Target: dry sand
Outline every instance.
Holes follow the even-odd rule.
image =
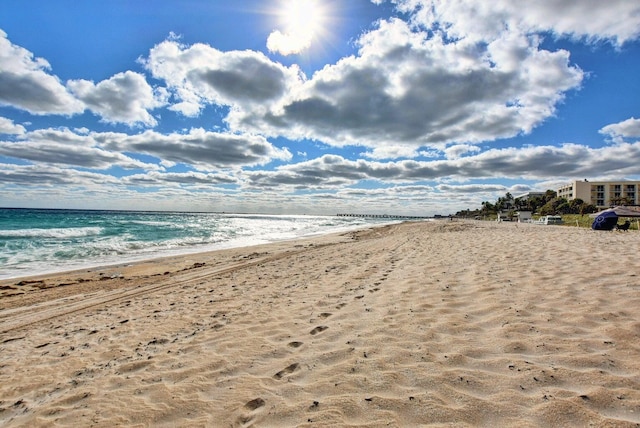
[[[640,416],[640,233],[606,232],[555,226],[444,221],[409,223],[306,240],[159,260],[135,265],[81,271],[23,282],[3,281],[0,286],[0,426],[369,426],[639,426]]]

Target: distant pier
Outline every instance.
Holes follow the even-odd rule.
[[[371,218],[388,219],[392,220],[396,219],[401,220],[409,220],[432,219],[444,219],[449,217],[439,215],[431,216],[414,216],[400,215],[378,214],[337,214],[338,217],[350,217]]]

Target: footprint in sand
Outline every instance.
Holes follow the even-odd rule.
[[[327,326],[318,326],[311,330],[310,333],[311,335],[315,335],[319,333],[324,331],[330,327]]]
[[[262,407],[266,404],[265,400],[259,397],[250,401],[245,404],[243,409],[247,412],[243,412],[237,419],[237,426],[251,426],[256,416],[253,412]]]
[[[299,367],[299,363],[294,363],[282,370],[275,374],[274,377],[276,379],[281,379],[285,376],[292,373],[298,369]]]
[[[252,411],[257,409],[265,405],[266,403],[264,399],[260,398],[256,398],[256,399],[250,401],[245,404],[245,408]]]

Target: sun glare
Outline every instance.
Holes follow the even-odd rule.
[[[298,54],[310,48],[314,39],[316,39],[324,29],[326,8],[321,0],[279,0],[279,4],[276,13],[278,17],[280,29],[272,31],[267,41],[267,46],[271,52],[278,52],[284,55]]]
[[[321,27],[323,16],[320,2],[316,0],[289,0],[283,6],[282,17],[286,30],[290,35],[307,39],[313,39],[314,36]]]

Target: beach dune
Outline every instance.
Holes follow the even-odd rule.
[[[575,426],[640,427],[640,234],[596,231],[568,227],[486,222],[435,221],[406,223],[294,241],[155,260],[134,264],[0,282],[0,426],[354,426]]]

